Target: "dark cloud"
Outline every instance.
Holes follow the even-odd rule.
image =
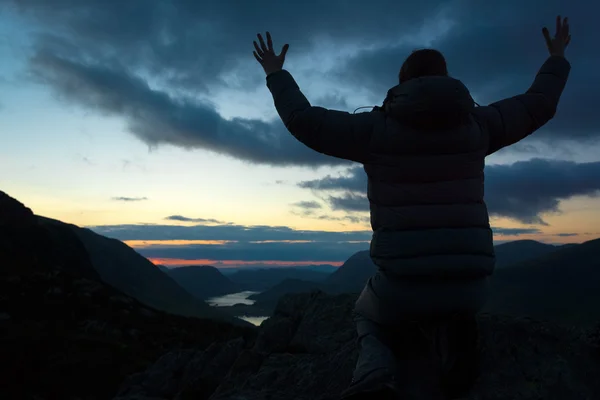
[[[323,205],[316,201],[301,201],[292,204],[291,214],[312,219],[342,222],[342,225],[346,225],[345,222],[349,222],[355,224],[361,224],[366,225],[370,222],[370,218],[367,216],[356,215],[356,213],[345,213],[345,215],[340,216],[327,214],[322,212],[318,213],[316,212],[323,209]],[[343,211],[351,211],[344,207]],[[331,207],[334,212],[337,208]],[[331,206],[331,201],[328,202]]]
[[[154,246],[138,248],[138,252],[146,257],[155,258],[200,259],[229,260],[260,261],[327,261],[331,262],[344,261],[357,251],[368,249],[368,242],[325,242],[291,243],[281,242],[259,243],[242,242],[238,243],[228,243],[221,245],[198,245],[176,246]]]
[[[560,233],[555,236],[564,237],[574,237],[580,235],[576,233]]]
[[[278,165],[333,165],[347,162],[320,154],[303,145],[287,132],[281,121],[267,122],[238,118],[226,120],[220,116],[213,106],[204,102],[187,99],[174,99],[166,93],[150,88],[147,82],[116,67],[93,66],[59,57],[48,53],[40,53],[33,60],[33,66],[38,78],[51,85],[66,98],[96,109],[108,114],[122,116],[127,120],[131,132],[150,145],[169,144],[202,148],[251,162]]]
[[[196,218],[191,218],[179,215],[173,215],[166,217],[165,220],[176,221],[187,222],[206,223],[225,224],[225,222],[214,219]]]
[[[233,260],[256,261],[264,260],[295,261],[343,261],[356,252],[368,249],[372,231],[346,232],[308,231],[294,230],[288,227],[242,226],[199,226],[147,225],[117,225],[88,227],[97,233],[122,240],[224,240],[229,242],[222,244],[161,245],[156,244],[135,248],[138,252],[146,257],[155,258]],[[495,234],[516,235],[538,233],[538,229],[516,228],[494,228]],[[336,218],[322,215],[323,218]]]
[[[329,202],[333,210],[361,211],[369,211],[369,203],[366,195],[357,194],[353,193],[347,193],[341,196],[329,196]]]
[[[536,158],[507,165],[488,165],[485,170],[486,176],[485,199],[491,215],[511,218],[526,223],[545,224],[541,216],[545,213],[560,213],[560,202],[575,196],[598,196],[600,192],[600,162],[580,163]],[[319,192],[342,192],[342,195],[329,195],[329,202],[333,210],[364,211],[368,210],[368,202],[365,196],[367,184],[367,177],[362,167],[357,166],[348,169],[347,174],[338,176],[327,176],[321,179],[300,182],[297,186]]]
[[[370,240],[372,232],[370,230],[347,232],[313,231],[297,230],[284,226],[254,226],[232,225],[218,225],[214,226],[200,225],[189,226],[171,225],[139,224],[135,225],[116,225],[88,226],[94,231],[105,236],[122,240],[217,240],[240,241],[297,240],[305,240],[321,242],[358,241]]]
[[[112,200],[117,201],[130,202],[134,202],[145,201],[149,199],[146,197],[113,197]]]
[[[298,201],[300,202],[293,203],[292,206],[299,207],[299,208],[311,210],[323,208],[321,204],[315,201]]]
[[[596,44],[592,38],[598,35],[599,29],[592,19],[594,14],[584,7],[577,7],[558,0],[551,1],[533,0],[529,1],[479,2],[471,1],[459,2],[465,7],[456,7],[453,13],[455,21],[448,33],[433,40],[427,47],[433,47],[443,52],[447,60],[450,74],[464,82],[474,95],[476,101],[483,105],[524,92],[530,86],[537,71],[548,55],[540,28],[547,25],[553,33],[555,15],[560,14],[570,16],[574,40],[567,50],[567,57],[573,68],[556,116],[543,130],[545,134],[540,138],[546,141],[558,139],[593,140],[600,137],[600,131],[595,100],[600,89],[600,79],[596,79],[597,71],[600,67],[600,57],[595,49]],[[380,104],[390,86],[396,84],[399,67],[411,51],[419,47],[403,43],[364,51],[347,60],[344,66],[337,70],[337,78],[343,81],[360,81],[372,90],[372,102]],[[594,4],[593,9],[600,10],[600,5]]]
[[[508,165],[494,165],[486,167],[486,194],[485,199],[491,213],[496,215],[509,217],[527,223],[543,223],[541,215],[545,213],[560,213],[560,202],[575,196],[598,196],[600,192],[600,162],[582,163],[541,159],[533,159],[529,161],[519,162]]]
[[[384,0],[373,6],[354,0],[341,3],[312,0],[297,3],[266,0],[251,3],[197,2],[191,0],[107,2],[103,0],[14,0],[2,4],[16,4],[15,9],[36,25],[36,55],[33,59],[32,73],[63,96],[88,108],[124,118],[133,134],[150,145],[170,144],[188,148],[200,148],[252,162],[276,165],[334,165],[342,162],[311,151],[293,139],[279,121],[268,123],[258,119],[223,119],[207,98],[222,89],[253,90],[265,84],[262,72],[251,55],[251,43],[257,32],[271,29],[278,46],[290,42],[289,65],[292,71],[303,63],[313,66],[300,72],[309,76],[312,70],[322,78],[333,78],[345,91],[335,91],[309,100],[326,106],[348,110],[349,98],[360,89],[370,91],[373,103],[379,104],[390,86],[396,83],[399,66],[412,49],[426,45],[440,48],[447,56],[452,74],[465,81],[482,102],[525,90],[545,56],[545,45],[539,29],[544,25],[552,26],[555,14],[562,12],[571,16],[574,39],[568,54],[575,68],[557,117],[546,129],[552,137],[589,137],[598,133],[594,106],[600,80],[594,78],[600,62],[594,47],[598,29],[593,19],[596,5],[591,3],[578,9],[559,0],[506,1],[486,2],[470,0],[402,2],[395,0]],[[348,50],[328,62],[336,62],[326,73],[314,57],[341,49]]]
[[[534,234],[540,234],[542,230],[535,228],[510,228],[492,227],[493,233],[498,235],[509,236],[514,236]]]

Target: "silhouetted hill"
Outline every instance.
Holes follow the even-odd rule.
[[[237,338],[240,348],[251,345],[256,330],[207,319],[187,318],[166,313],[147,306],[102,281],[81,241],[67,224],[49,223],[37,217],[21,203],[0,192],[0,364],[0,391],[2,399],[79,399],[83,400],[112,399],[124,378],[145,368],[166,352],[186,348],[206,349],[209,344]]]
[[[328,277],[325,282],[330,285],[338,287],[342,292],[361,292],[369,278],[377,272],[377,268],[371,259],[369,250],[364,250],[356,253],[347,260],[344,263],[339,269]]]
[[[559,250],[558,246],[546,244],[532,240],[518,240],[494,246],[494,248],[496,255],[496,268],[502,268],[517,263],[536,258],[541,256]]]
[[[324,282],[329,275],[328,273],[307,269],[283,267],[275,269],[241,270],[229,275],[229,279],[233,282],[238,284],[244,288],[243,290],[262,292],[277,285],[286,279],[297,279],[307,281],[320,282]]]
[[[200,299],[204,300],[213,297],[239,292],[243,290],[239,284],[233,282],[222,274],[217,268],[210,266],[190,266],[186,267],[179,267],[170,269],[167,273],[172,278],[191,294]]]
[[[202,351],[192,348],[167,353],[143,374],[139,374],[124,382],[116,400],[166,399],[255,400],[338,400],[341,392],[349,385],[357,359],[355,326],[352,320],[352,311],[357,296],[348,294],[333,296],[318,292],[284,296],[277,305],[273,317],[263,323],[253,347],[244,350],[236,340]],[[600,399],[600,354],[596,334],[526,319],[497,316],[484,314],[478,317],[480,331],[481,375],[468,399],[474,400],[577,399]],[[404,398],[438,399],[429,383],[432,370],[426,362],[414,362],[415,374],[424,378],[409,382],[415,393],[421,393],[420,397],[408,396]],[[212,382],[213,394],[209,397],[206,390],[207,382]]]
[[[255,306],[264,309],[274,309],[281,297],[287,294],[296,293],[310,292],[314,290],[320,290],[326,292],[333,292],[332,288],[330,288],[324,283],[307,281],[296,279],[287,279],[264,292],[249,296],[248,298],[256,301]]]
[[[165,311],[185,316],[191,316],[217,318],[229,318],[193,296],[147,259],[119,240],[105,237],[85,228],[81,228],[74,225],[43,217],[38,217],[41,224],[54,229],[67,226],[79,239],[84,246],[96,271],[104,282],[139,300],[146,305]]]
[[[600,238],[574,246],[568,246],[537,258],[499,269],[495,272],[492,282],[492,293],[486,309],[495,312],[504,312],[516,315],[525,315],[541,319],[546,319],[585,326],[600,320]]]
[[[167,267],[162,265],[157,265],[158,268],[163,272],[168,273],[170,269],[170,268]]]

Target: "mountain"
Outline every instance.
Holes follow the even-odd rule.
[[[567,246],[539,257],[503,268],[498,269],[493,276],[491,294],[486,311],[508,313],[515,315],[525,315],[540,319],[545,319],[582,326],[586,326],[600,319],[600,243],[600,238],[574,246]]]
[[[162,265],[157,265],[158,268],[163,272],[168,273],[170,269],[170,268],[167,267]]]
[[[496,257],[496,268],[502,268],[514,264],[528,260],[533,259],[560,249],[560,247],[539,242],[532,240],[518,240],[494,246]]]
[[[213,297],[239,292],[243,290],[239,284],[233,282],[221,273],[217,268],[210,266],[190,266],[186,267],[179,267],[170,269],[167,273],[172,278],[191,294],[200,299],[204,300]]]
[[[187,316],[222,318],[230,319],[202,301],[198,300],[152,263],[121,241],[105,237],[96,233],[91,230],[44,217],[37,217],[40,224],[51,229],[62,229],[67,228],[74,233],[84,246],[91,260],[93,267],[99,274],[102,281],[137,299],[148,306],[172,313]]]
[[[357,359],[356,329],[351,316],[357,294],[333,296],[318,292],[283,296],[272,317],[261,325],[257,338],[252,347],[241,350],[239,343],[233,340],[203,351],[192,349],[168,352],[143,373],[139,374],[124,382],[115,400],[134,400],[141,399],[164,400],[170,399],[251,400],[334,400],[349,385]],[[533,320],[483,314],[478,317],[482,370],[469,398],[503,400],[548,399],[600,399],[600,330],[583,332]],[[409,381],[414,394],[405,398],[440,399],[434,394],[427,378],[431,370],[426,362],[415,362],[414,366],[423,378]]]
[[[330,264],[308,265],[303,265],[291,267],[271,265],[261,264],[263,265],[256,265],[240,267],[236,267],[218,268],[224,276],[228,276],[233,274],[239,271],[253,271],[267,269],[267,270],[278,269],[282,269],[286,268],[307,271],[314,271],[321,272],[329,274],[334,272],[338,267]]]
[[[262,292],[280,283],[286,279],[295,279],[316,282],[324,282],[329,275],[328,273],[309,269],[300,268],[280,267],[280,268],[249,270],[241,269],[234,273],[229,275],[229,279],[233,282],[238,284],[244,288],[243,290]]]
[[[377,272],[377,268],[371,259],[369,250],[364,250],[356,253],[347,260],[344,263],[341,267],[327,278],[325,282],[329,285],[338,287],[341,291],[348,292],[361,292],[369,278]]]
[[[91,260],[85,247],[69,225],[48,222],[36,217],[29,208],[0,191],[0,370],[0,391],[3,399],[76,399],[87,400],[112,399],[124,378],[144,370],[166,352],[195,347],[199,352],[236,338],[240,349],[252,345],[257,331],[248,324],[244,327],[210,319],[190,318],[174,315],[151,308],[102,281]]]
[[[299,293],[310,292],[314,290],[321,290],[327,292],[333,292],[333,289],[328,287],[326,284],[318,282],[306,281],[298,279],[285,279],[285,280],[264,292],[249,296],[248,298],[256,301],[255,306],[264,309],[274,309],[281,297],[287,294],[294,293]]]

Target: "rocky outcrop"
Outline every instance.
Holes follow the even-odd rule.
[[[307,294],[287,295],[280,300],[272,318],[264,322],[252,347],[244,349],[235,341],[210,350],[168,354],[146,372],[135,376],[135,383],[125,382],[120,391],[118,400],[149,399],[174,399],[247,400],[315,400],[337,399],[349,383],[357,358],[356,335],[352,321],[352,311],[356,295],[332,296],[317,291]],[[565,328],[554,324],[519,318],[482,314],[479,318],[481,336],[482,374],[470,398],[479,400],[550,399],[600,399],[600,358],[597,333]],[[154,389],[153,383],[161,379],[172,383],[174,375],[178,383],[162,385],[169,391]],[[207,362],[220,373],[208,376]],[[230,351],[218,362],[214,361],[226,348]],[[230,356],[238,350],[235,360]],[[194,397],[187,397],[188,393],[194,393]],[[208,396],[211,387],[216,389]]]

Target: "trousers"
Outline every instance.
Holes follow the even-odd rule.
[[[478,327],[475,313],[459,313],[422,317],[417,316],[404,318],[393,325],[380,325],[355,312],[354,316],[357,332],[358,359],[350,386],[342,394],[341,398],[345,400],[374,399],[427,399],[432,400],[455,399],[467,395],[479,375]]]

